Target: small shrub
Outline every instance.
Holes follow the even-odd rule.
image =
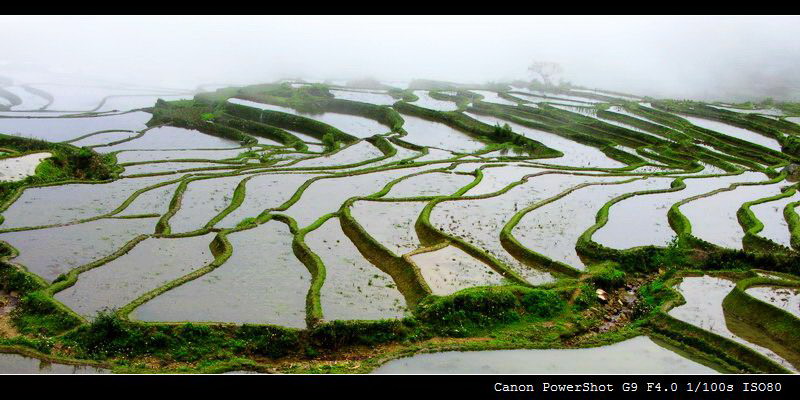
[[[236,228],[238,228],[245,227],[256,223],[256,218],[254,217],[247,217],[240,221],[236,226]]]
[[[576,311],[581,311],[589,308],[597,304],[598,301],[595,292],[595,288],[590,285],[583,284],[580,288],[580,294],[574,299],[573,304],[573,309]]]
[[[331,150],[335,150],[336,148],[336,141],[335,136],[333,133],[329,132],[324,134],[321,140],[326,149]]]
[[[609,291],[622,286],[625,282],[625,272],[619,269],[617,269],[613,263],[603,263],[596,267],[596,269],[593,273],[591,280],[595,285],[605,290]]]
[[[299,337],[296,332],[286,329],[278,327],[251,325],[243,325],[236,334],[236,338],[244,342],[245,351],[257,355],[261,355],[276,358],[284,356],[299,349]]]
[[[534,289],[523,295],[521,302],[523,306],[528,314],[540,318],[550,318],[556,316],[564,310],[566,303],[555,291],[548,290]]]
[[[29,293],[21,298],[19,307],[15,309],[12,316],[15,323],[20,332],[25,334],[48,335],[54,335],[78,326],[81,322],[77,317],[62,310],[56,306],[52,298],[39,291],[35,291]]]
[[[668,246],[655,253],[652,258],[652,263],[655,268],[664,268],[679,267],[687,265],[689,263],[688,250],[686,246],[675,236],[668,245]]]
[[[410,333],[408,328],[404,325],[403,321],[395,320],[361,321],[345,321],[337,320],[322,324],[313,329],[311,336],[314,343],[319,346],[327,348],[337,348],[346,345],[360,344],[361,345],[372,345],[386,342],[394,340],[401,340],[407,337]]]

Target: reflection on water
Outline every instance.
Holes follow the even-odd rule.
[[[465,352],[447,352],[417,355],[409,358],[393,360],[372,372],[378,374],[568,374],[625,374],[634,371],[639,374],[716,374],[715,370],[683,357],[657,344],[647,337],[641,336],[607,346],[582,349],[508,350]]]
[[[110,371],[90,366],[80,366],[54,363],[50,363],[45,361],[16,354],[6,353],[0,353],[0,374],[104,374]]]

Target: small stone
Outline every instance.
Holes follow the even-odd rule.
[[[800,178],[800,165],[792,163],[785,167],[782,171],[787,174],[786,180],[789,182],[797,182]]]

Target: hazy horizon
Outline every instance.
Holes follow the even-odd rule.
[[[290,77],[348,79],[373,78],[385,81],[428,79],[473,83],[533,78],[526,68],[533,60],[558,62],[565,69],[560,78],[577,85],[659,97],[741,101],[772,97],[778,100],[800,100],[800,46],[795,38],[800,34],[800,16],[789,16],[1,16],[0,23],[16,38],[5,41],[0,59],[0,74],[14,78],[9,69],[26,70],[35,66],[89,77],[128,83],[189,88],[205,83],[252,84]]]

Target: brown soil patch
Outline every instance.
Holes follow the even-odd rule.
[[[0,338],[12,338],[20,335],[19,334],[11,320],[10,312],[16,307],[19,302],[19,298],[16,296],[12,296],[10,293],[0,290]]]

